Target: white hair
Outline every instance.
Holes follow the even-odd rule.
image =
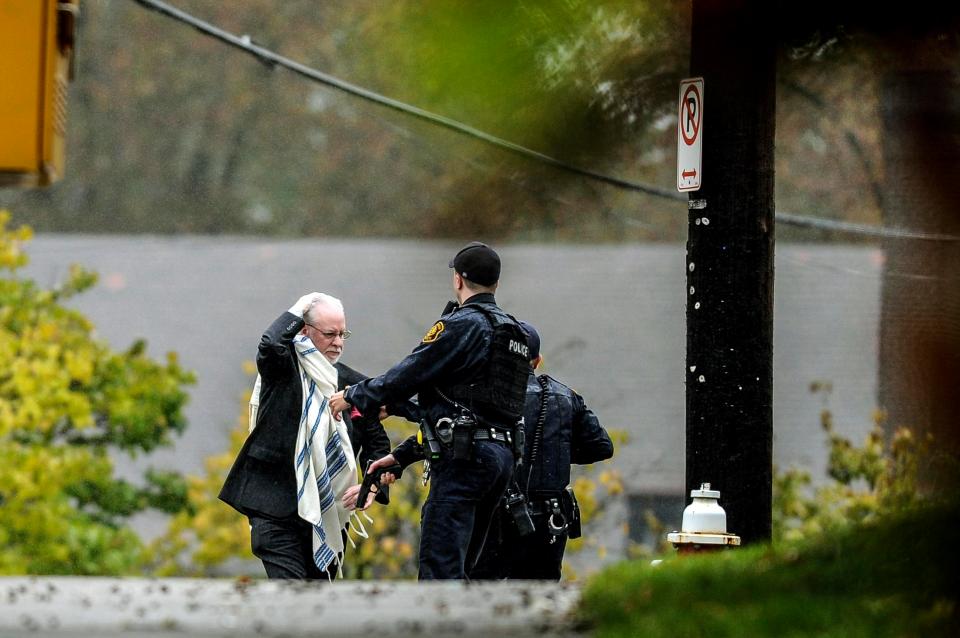
[[[340,299],[324,293],[318,293],[313,298],[310,304],[304,313],[304,317],[312,321],[313,317],[314,309],[319,306],[329,308],[344,313],[344,308]]]

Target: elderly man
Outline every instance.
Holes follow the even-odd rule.
[[[365,376],[338,362],[349,334],[341,301],[323,293],[311,293],[300,298],[289,310],[278,317],[263,333],[257,354],[258,377],[251,400],[251,431],[218,496],[250,519],[252,551],[262,562],[269,578],[332,579],[343,559],[345,531],[350,511],[340,503],[348,491],[356,489],[357,476],[355,454],[359,450],[362,463],[381,457],[389,451],[389,440],[375,415],[352,422],[348,414],[335,421],[327,407],[329,397],[346,384],[360,380]],[[383,491],[376,498],[385,503],[388,495]]]

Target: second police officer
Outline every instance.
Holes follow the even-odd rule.
[[[419,579],[464,579],[479,555],[493,514],[511,478],[523,430],[521,423],[524,408],[530,356],[525,333],[516,320],[498,307],[494,295],[499,281],[501,262],[496,252],[484,243],[472,242],[458,252],[448,265],[454,269],[452,285],[459,305],[449,310],[432,326],[412,353],[379,377],[362,381],[331,397],[331,406],[337,414],[347,406],[354,406],[363,414],[376,412],[381,405],[396,403],[418,395],[421,412],[421,433],[401,443],[391,454],[374,463],[367,471],[399,463],[403,468],[422,459],[430,461],[430,491],[422,510],[419,567]]]
[[[570,464],[590,464],[611,458],[614,450],[610,437],[579,394],[549,375],[536,375],[535,371],[542,361],[540,335],[531,324],[520,321],[527,334],[530,356],[524,425],[526,434],[523,462],[510,484],[496,515],[480,558],[468,575],[473,579],[535,579],[560,580],[566,539],[580,536],[579,510],[570,485]]]

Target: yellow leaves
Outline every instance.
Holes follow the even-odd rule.
[[[627,430],[616,428],[608,428],[607,432],[616,448],[625,445],[629,442],[629,433]]]
[[[188,477],[188,498],[192,511],[184,511],[175,516],[166,532],[149,546],[150,560],[156,574],[162,576],[189,575],[193,576],[212,575],[215,567],[232,558],[252,559],[248,519],[219,500],[217,496],[236,455],[246,438],[246,425],[239,422],[231,434],[231,450],[205,459],[205,475]]]
[[[14,428],[16,421],[15,414],[12,403],[6,400],[0,399],[0,441],[7,437]]]
[[[58,326],[54,323],[49,321],[45,321],[36,326],[31,337],[38,340],[38,343],[45,344],[50,348],[48,356],[56,357],[57,352],[56,347],[55,340],[58,336]]]
[[[40,426],[43,412],[38,402],[32,396],[28,396],[20,400],[19,406],[15,408],[13,418],[15,427],[23,429],[35,429]]]
[[[65,538],[84,515],[75,510],[67,494],[69,486],[76,481],[108,470],[109,461],[95,458],[88,450],[63,447],[47,447],[6,442],[0,449],[0,495],[4,499],[0,513],[0,573],[11,574],[36,573],[73,573],[73,550]]]
[[[26,264],[28,260],[27,256],[23,251],[23,244],[30,240],[33,234],[29,227],[23,226],[13,231],[6,229],[11,216],[7,210],[0,210],[0,269],[13,271]]]
[[[885,418],[881,412],[874,415],[874,427],[866,436],[862,446],[857,447],[849,440],[835,433],[831,414],[825,410],[820,419],[828,436],[829,451],[828,474],[832,481],[812,490],[810,475],[795,469],[776,473],[774,479],[774,505],[773,509],[774,539],[788,542],[808,538],[871,519],[888,512],[915,504],[923,497],[916,488],[920,459],[926,458],[925,445],[920,445],[909,430],[902,428],[896,431],[888,443],[881,426]]]
[[[80,429],[94,425],[93,407],[86,391],[95,373],[94,360],[96,348],[85,342],[86,334],[76,335],[55,319],[47,318],[36,323],[20,326],[20,335],[8,329],[0,331],[0,356],[5,363],[5,374],[0,374],[0,404],[7,404],[7,409],[0,408],[0,433],[8,433],[14,429],[50,433],[56,424],[67,423]]]
[[[65,353],[63,359],[64,367],[71,381],[85,385],[89,384],[92,379],[94,368],[93,362],[89,357],[85,357],[72,350]]]
[[[128,515],[145,507],[137,489],[113,479],[113,467],[104,449],[110,444],[128,448],[150,449],[162,442],[167,430],[183,426],[182,406],[187,396],[180,389],[190,378],[175,363],[163,367],[140,353],[113,354],[107,345],[91,337],[92,324],[78,312],[59,304],[61,300],[94,284],[96,276],[80,267],[72,267],[67,281],[59,289],[43,290],[32,281],[4,274],[0,278],[0,510],[0,573],[120,574],[133,572],[142,559],[140,541],[122,524]],[[9,214],[0,210],[0,270],[15,271],[27,262],[21,246],[32,236],[29,229],[8,230]],[[120,423],[110,412],[117,405],[127,409],[130,419]],[[79,434],[79,430],[100,427],[98,431]],[[83,445],[71,444],[83,438]]]
[[[395,537],[390,536],[380,539],[380,547],[385,553],[392,554],[396,549],[397,545],[397,541]]]
[[[619,471],[613,470],[606,470],[600,473],[599,479],[600,483],[606,490],[608,495],[617,495],[622,494],[624,489],[623,484],[622,477]]]
[[[233,463],[236,454],[228,453],[207,457],[204,462],[205,469],[209,475],[226,476],[226,475]],[[234,439],[231,434],[231,441]],[[234,446],[238,449],[240,446]]]
[[[397,551],[399,557],[404,560],[409,560],[413,555],[413,546],[409,542],[403,541],[398,544]]]
[[[36,391],[38,387],[37,381],[32,368],[34,367],[30,361],[23,359],[16,359],[10,368],[11,376],[8,383],[11,388],[19,397],[23,397],[33,395]]]

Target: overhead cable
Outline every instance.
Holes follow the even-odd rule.
[[[253,42],[249,35],[238,36],[213,25],[160,0],[132,0],[142,6],[193,27],[202,33],[252,55],[271,68],[280,66],[309,79],[361,98],[447,128],[517,154],[563,170],[620,188],[676,201],[688,201],[687,195],[667,189],[605,174],[573,165],[553,157],[490,134],[458,121],[388,97],[340,79],[280,55]],[[921,233],[910,230],[868,225],[853,224],[825,219],[786,213],[776,213],[776,220],[789,225],[888,238],[942,241],[960,241],[959,236]]]
[[[858,224],[854,223],[782,212],[777,212],[776,217],[777,222],[789,224],[795,226],[827,230],[892,239],[904,239],[949,242],[960,241],[960,237],[954,235],[938,233],[923,233],[911,230],[865,224]]]

